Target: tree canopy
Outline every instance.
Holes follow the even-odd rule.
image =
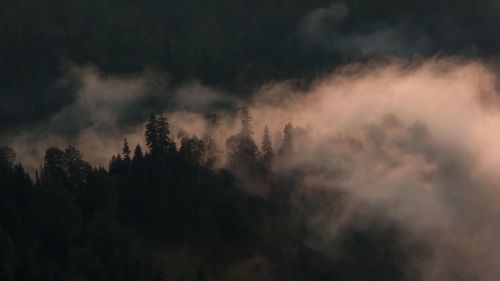
[[[52,147],[47,149],[38,177],[34,180],[16,163],[14,150],[7,147],[0,148],[0,276],[2,280],[134,280],[340,280],[403,280],[405,257],[397,242],[397,233],[392,229],[355,229],[351,240],[343,241],[338,247],[347,251],[344,258],[332,258],[307,244],[314,232],[305,221],[308,206],[317,200],[323,200],[324,194],[301,205],[291,204],[293,191],[300,186],[300,174],[284,176],[273,172],[273,162],[286,159],[284,155],[274,155],[270,130],[265,127],[261,149],[254,143],[251,114],[247,108],[242,108],[240,113],[241,131],[227,140],[228,166],[214,166],[211,161],[225,161],[214,157],[215,141],[216,119],[207,117],[207,132],[203,138],[179,132],[179,149],[170,134],[168,121],[165,115],[152,114],[146,123],[145,152],[138,143],[132,153],[126,138],[111,161],[109,169],[91,166],[77,148],[71,145],[63,149]],[[282,147],[278,151],[293,153],[293,126],[287,123]]]

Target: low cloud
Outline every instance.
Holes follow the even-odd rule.
[[[204,120],[199,117],[212,112],[222,112],[235,106],[240,101],[223,92],[211,89],[195,81],[171,88],[168,82],[168,74],[147,67],[143,72],[132,75],[107,75],[93,65],[79,66],[70,64],[65,67],[65,74],[57,83],[59,88],[69,95],[71,101],[45,120],[40,121],[25,129],[21,129],[3,136],[3,142],[14,147],[17,152],[18,159],[30,172],[39,169],[46,149],[53,146],[64,147],[71,144],[81,149],[86,159],[93,164],[107,166],[110,156],[120,152],[123,139],[127,138],[130,145],[143,144],[144,124],[150,114],[163,112],[173,118],[172,127],[171,133],[175,136],[183,126],[187,132],[200,132],[204,127]],[[193,115],[197,118],[188,118]]]
[[[276,131],[287,119],[306,132],[293,157],[277,163],[275,171],[294,178],[299,187],[294,195],[294,202],[309,213],[308,223],[317,233],[308,243],[331,256],[336,256],[335,244],[344,239],[344,233],[353,228],[395,223],[402,233],[398,242],[411,258],[407,270],[417,269],[423,280],[496,280],[500,274],[497,262],[500,258],[500,229],[496,221],[500,213],[500,201],[498,168],[500,161],[498,142],[500,123],[496,74],[480,62],[449,58],[430,60],[413,64],[401,61],[388,64],[365,64],[348,66],[319,81],[307,92],[290,92],[286,86],[278,86],[260,93],[253,110],[256,124],[269,124]],[[258,102],[281,89],[288,91],[286,105],[281,107]],[[420,245],[417,251],[414,245]]]
[[[285,161],[279,160],[274,165],[274,172],[294,180],[297,187],[291,200],[307,219],[308,225],[314,231],[307,244],[331,256],[336,257],[336,246],[353,227],[362,228],[368,225],[396,225],[401,234],[397,236],[399,245],[411,257],[407,262],[408,270],[417,270],[425,281],[467,279],[496,280],[500,273],[497,262],[500,258],[500,228],[496,222],[500,212],[499,174],[500,150],[498,143],[500,123],[500,105],[498,101],[498,77],[492,68],[482,62],[451,57],[418,61],[398,61],[347,65],[326,76],[319,78],[307,89],[298,89],[288,82],[265,85],[245,102],[252,112],[255,141],[259,144],[266,124],[274,135],[279,135],[286,123],[291,121],[300,135],[295,143],[295,153]],[[122,139],[126,136],[132,145],[143,140],[143,121],[119,123],[129,114],[146,117],[150,109],[165,112],[171,121],[171,132],[174,137],[181,128],[187,134],[202,136],[206,131],[205,115],[210,112],[218,112],[220,124],[214,135],[222,149],[227,138],[239,130],[234,109],[244,102],[195,82],[170,90],[164,79],[157,80],[152,73],[126,78],[104,76],[91,67],[74,70],[80,82],[76,100],[33,131],[22,132],[12,139],[21,161],[31,163],[31,168],[38,169],[45,148],[55,145],[76,144],[93,164],[106,165],[110,155],[119,151]],[[158,101],[153,107],[138,108],[148,99]],[[76,134],[64,133],[74,126]]]

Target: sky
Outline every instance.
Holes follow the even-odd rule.
[[[442,56],[454,56],[489,60],[496,55],[500,46],[500,8],[498,2],[493,0],[465,1],[436,0],[422,1],[355,0],[349,1],[256,1],[251,2],[225,0],[210,4],[200,0],[184,1],[175,0],[161,1],[118,1],[48,0],[43,2],[2,0],[0,15],[0,98],[0,127],[2,136],[43,124],[78,101],[81,84],[73,72],[75,68],[95,68],[102,77],[137,77],[149,72],[159,80],[154,94],[145,96],[137,101],[141,105],[131,109],[119,125],[127,125],[142,121],[149,112],[171,106],[171,93],[180,87],[197,83],[203,86],[216,89],[236,99],[249,100],[261,86],[274,82],[294,80],[305,87],[312,81],[346,64],[388,60],[395,58],[417,60]],[[63,124],[59,130],[67,130],[69,135],[80,128],[65,128]],[[220,107],[231,107],[223,102]]]

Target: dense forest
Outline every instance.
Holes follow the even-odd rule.
[[[496,0],[217,0],[0,0],[0,281],[254,281],[404,281],[500,281],[500,187],[498,132],[500,125],[500,1]]]
[[[285,161],[295,153],[294,145],[302,144],[297,130],[291,123],[284,126],[282,146],[274,148],[267,126],[260,146],[253,140],[251,113],[244,106],[240,113],[241,131],[221,144],[209,133],[219,124],[215,115],[206,116],[207,133],[200,138],[179,133],[176,142],[164,114],[152,115],[145,124],[145,147],[131,146],[125,139],[120,153],[112,157],[108,168],[90,166],[76,147],[70,146],[64,149],[54,147],[47,149],[40,170],[30,176],[16,160],[15,152],[10,147],[1,147],[0,155],[0,280],[17,280],[178,280],[396,280],[411,280],[406,263],[406,255],[397,242],[398,230],[389,223],[352,228],[333,246],[335,256],[307,244],[308,240],[315,239],[315,232],[306,221],[322,197],[342,198],[342,192],[311,194],[297,198],[291,195],[305,172],[298,170],[286,175],[273,172],[273,165],[279,161]],[[220,160],[228,163],[222,167],[215,164]]]

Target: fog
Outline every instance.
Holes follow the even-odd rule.
[[[306,93],[297,92],[292,94],[286,85],[275,85],[256,95],[254,113],[256,124],[268,123],[274,130],[287,119],[305,130],[305,139],[296,144],[294,157],[276,165],[277,172],[292,173],[299,168],[306,171],[296,198],[340,190],[348,194],[342,207],[332,211],[333,202],[318,195],[319,209],[309,220],[320,235],[310,244],[335,256],[334,248],[327,247],[342,237],[343,230],[358,225],[384,223],[371,209],[378,210],[385,219],[396,222],[403,232],[400,243],[414,258],[408,266],[416,268],[424,280],[496,280],[500,274],[498,267],[500,230],[496,221],[500,211],[498,207],[498,165],[500,158],[497,143],[500,120],[497,107],[496,76],[488,67],[478,62],[447,58],[415,63],[402,62],[380,65],[349,65],[320,80]],[[268,100],[280,94],[289,101],[281,105]]]
[[[315,230],[314,238],[306,243],[335,258],[335,246],[347,229],[374,224],[384,225],[388,221],[394,222],[402,232],[400,246],[411,253],[407,271],[417,270],[424,280],[497,280],[500,275],[500,228],[497,221],[499,215],[500,151],[498,136],[500,121],[496,72],[483,62],[451,57],[412,61],[372,62],[346,65],[327,75],[320,77],[306,89],[299,89],[291,82],[265,84],[248,100],[231,99],[228,94],[206,87],[195,81],[174,89],[168,87],[167,79],[159,74],[147,73],[132,77],[106,77],[94,68],[73,68],[68,75],[79,82],[80,88],[74,102],[54,115],[47,123],[11,136],[20,162],[33,171],[40,166],[44,151],[48,146],[73,144],[78,146],[92,164],[106,166],[111,154],[118,153],[124,137],[132,144],[142,143],[143,122],[122,120],[138,120],[128,115],[147,117],[149,109],[163,111],[169,118],[174,139],[181,128],[184,133],[202,136],[206,133],[205,113],[217,113],[221,123],[213,134],[222,149],[228,137],[240,130],[236,115],[238,106],[248,106],[253,117],[254,139],[260,145],[263,128],[267,125],[274,136],[274,146],[278,149],[282,128],[291,121],[296,131],[293,156],[274,162],[273,172],[293,178],[298,186],[292,197],[298,209],[305,208],[304,202],[315,205],[315,211],[304,209],[310,227]],[[141,100],[171,92],[169,99],[159,99],[158,108],[140,108]],[[337,194],[344,194],[339,204]],[[219,167],[225,166],[222,156]],[[73,130],[53,130],[66,127]]]

